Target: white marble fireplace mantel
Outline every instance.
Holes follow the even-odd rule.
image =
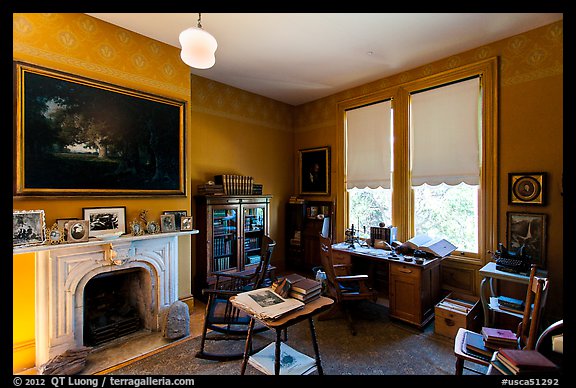
[[[90,279],[99,274],[130,269],[139,269],[149,274],[150,290],[149,301],[145,302],[149,311],[150,330],[161,331],[161,316],[178,298],[178,236],[197,234],[198,230],[187,231],[149,234],[138,236],[126,235],[113,240],[103,240],[91,239],[87,242],[23,247],[13,248],[13,254],[35,253],[36,269],[36,363],[37,367],[70,348],[83,346],[84,302],[84,288]]]

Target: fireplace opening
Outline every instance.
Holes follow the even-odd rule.
[[[144,314],[148,302],[145,297],[150,283],[148,272],[138,268],[109,272],[96,275],[87,283],[84,292],[84,314],[83,337],[85,346],[98,346],[118,338],[137,332],[146,326],[146,318]]]

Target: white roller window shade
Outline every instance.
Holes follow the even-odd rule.
[[[346,111],[347,169],[347,189],[356,188],[390,188],[391,170],[391,100],[378,103]]]
[[[412,186],[418,186],[425,183],[432,185],[443,183],[454,185],[464,182],[471,185],[479,184],[480,169],[479,136],[480,119],[479,114],[479,96],[480,92],[479,77],[411,95],[411,104],[412,180]]]

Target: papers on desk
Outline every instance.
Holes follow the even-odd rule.
[[[287,313],[304,307],[304,303],[294,298],[283,298],[271,289],[267,287],[240,293],[231,301],[235,306],[244,310],[255,316],[256,318],[264,320],[274,320]]]

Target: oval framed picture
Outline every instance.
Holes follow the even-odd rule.
[[[544,187],[545,173],[509,173],[509,204],[544,205],[544,192],[543,194]]]

